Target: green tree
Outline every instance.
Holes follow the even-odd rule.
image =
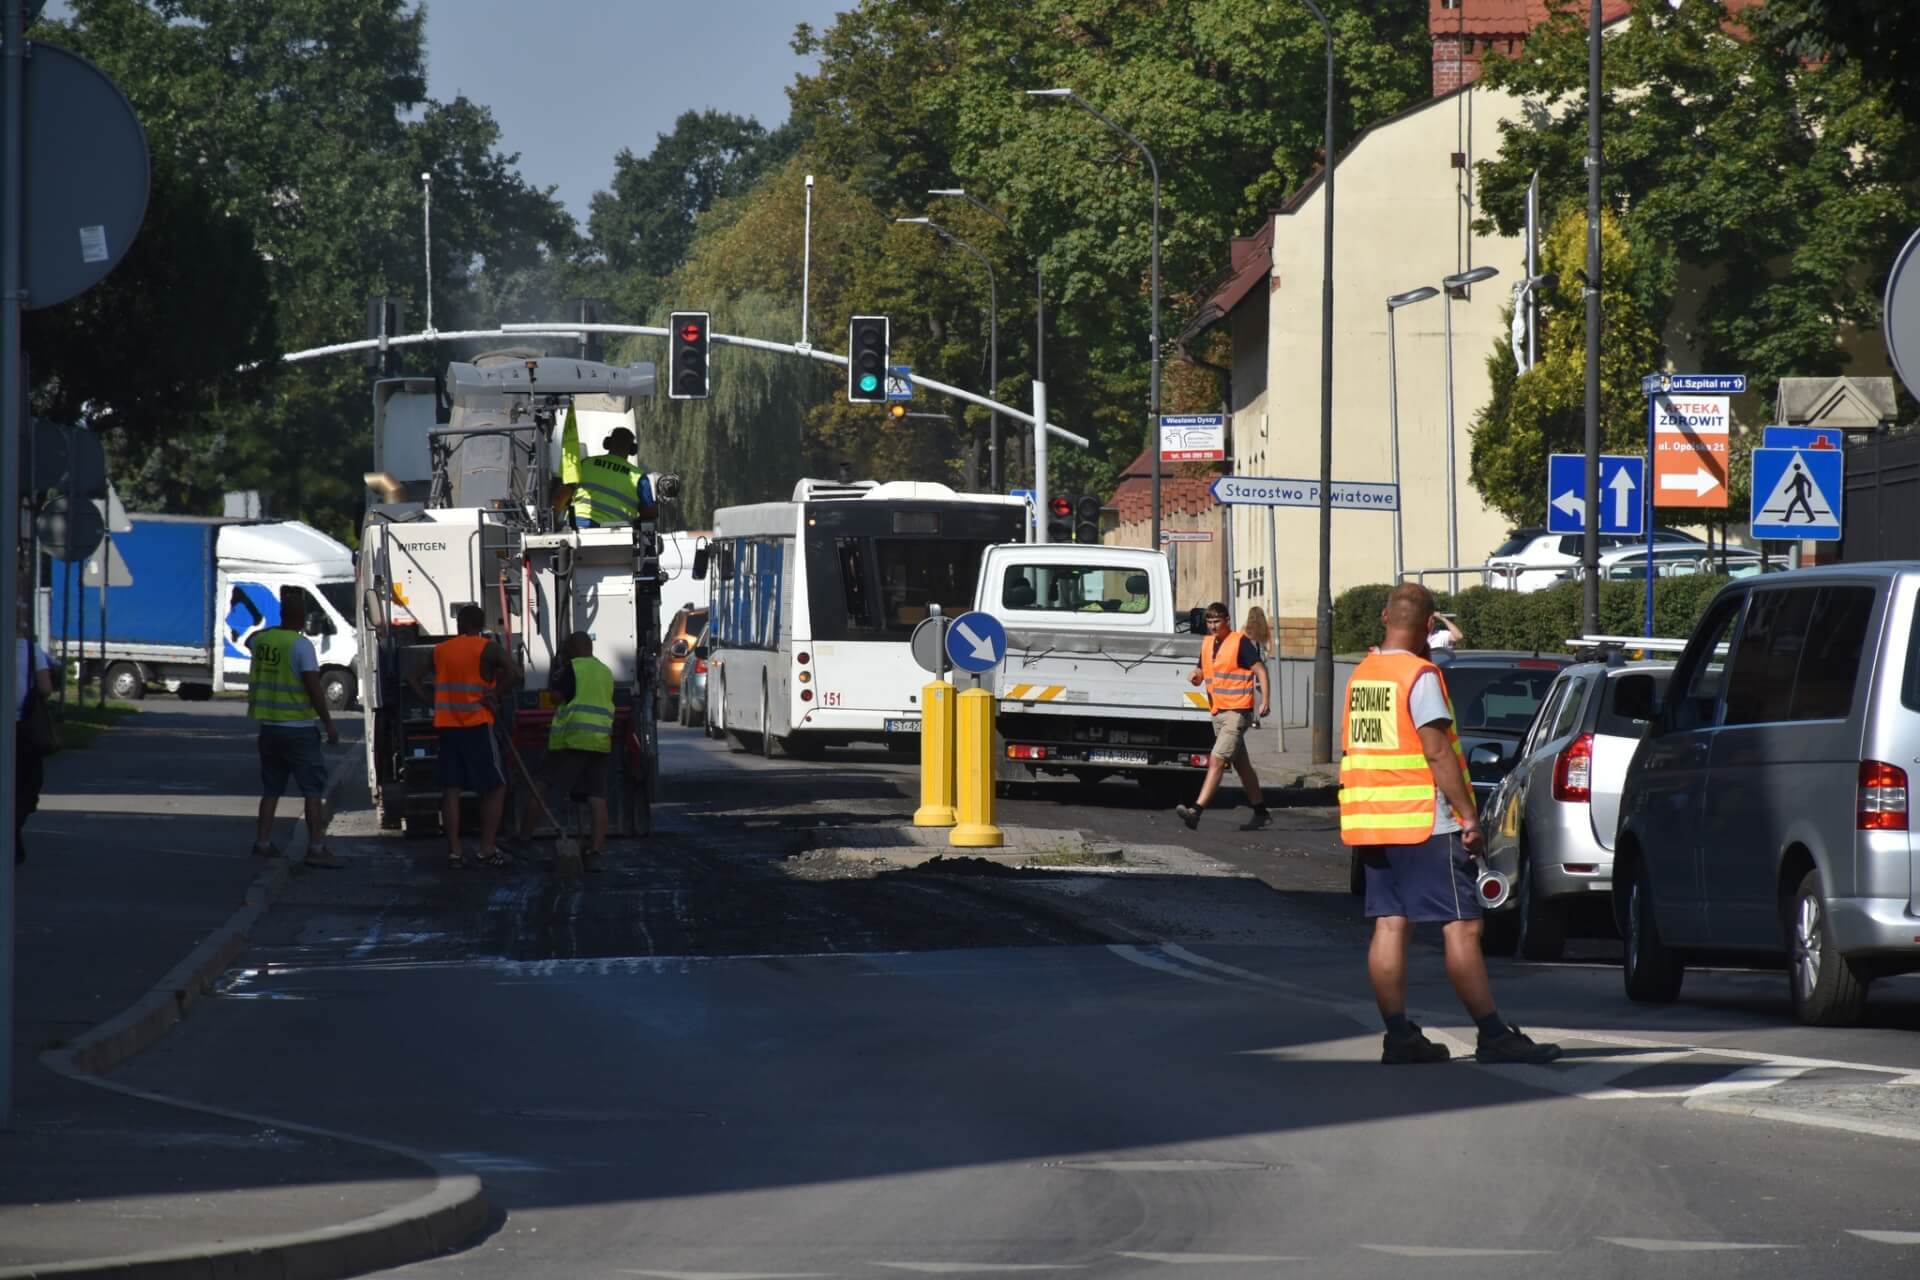
[[[1543,336],[1536,365],[1519,374],[1510,341],[1503,336],[1488,359],[1494,394],[1471,426],[1471,480],[1484,499],[1516,525],[1545,524],[1547,496],[1542,483],[1551,453],[1583,452],[1585,421],[1586,330],[1584,294],[1576,272],[1585,266],[1585,213],[1568,213],[1553,223],[1542,244],[1543,266],[1557,281],[1539,294]],[[1602,270],[1601,447],[1604,452],[1644,454],[1646,412],[1639,379],[1656,365],[1660,343],[1626,285],[1625,261],[1630,251],[1618,221],[1608,213],[1602,220]]]

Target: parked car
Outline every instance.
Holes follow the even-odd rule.
[[[1498,589],[1532,592],[1554,586],[1563,574],[1581,563],[1583,534],[1555,534],[1542,527],[1516,529],[1487,560],[1483,573],[1483,584]],[[1677,530],[1656,529],[1653,538],[1656,545],[1678,545],[1705,548],[1701,540]],[[1602,553],[1642,540],[1615,535],[1600,535]]]
[[[1488,864],[1510,876],[1515,889],[1507,907],[1488,916],[1482,946],[1490,953],[1548,962],[1560,958],[1570,926],[1584,925],[1597,914],[1602,928],[1609,928],[1613,859],[1621,794],[1630,761],[1648,722],[1621,714],[1616,705],[1623,675],[1644,672],[1662,692],[1672,663],[1620,665],[1586,661],[1563,669],[1550,689],[1518,753],[1517,762],[1494,791],[1483,812]]]
[[[1920,969],[1920,885],[1909,828],[1909,773],[1920,758],[1920,565],[1895,563],[1828,566],[1734,582],[1713,597],[1660,697],[1657,680],[1639,672],[1621,678],[1616,704],[1622,714],[1652,720],[1627,773],[1616,854],[1613,904],[1624,939],[1625,992],[1636,1001],[1667,1002],[1677,998],[1688,963],[1732,954],[1787,962],[1792,1009],[1805,1024],[1840,1025],[1860,1019],[1869,983],[1882,976]]]
[[[695,638],[691,662],[683,668],[678,701],[678,722],[683,727],[706,727],[708,668],[706,657],[710,628],[704,624]]]
[[[677,720],[679,716],[679,699],[682,674],[689,661],[695,638],[706,626],[708,612],[706,608],[688,604],[676,612],[665,630],[657,670],[660,695],[656,705],[657,717],[662,720]]]
[[[1456,718],[1455,729],[1468,760],[1469,781],[1480,809],[1518,758],[1519,747],[1556,676],[1574,660],[1568,655],[1493,651],[1436,652],[1434,662],[1441,668]],[[1357,852],[1350,861],[1350,883],[1355,894],[1362,892],[1360,866]]]
[[[1760,552],[1746,548],[1711,548],[1699,543],[1686,544],[1655,542],[1653,552],[1655,578],[1678,577],[1704,573],[1740,578],[1790,569],[1790,561],[1784,556],[1763,557]],[[1639,542],[1604,550],[1598,561],[1602,580],[1646,581],[1647,543]],[[1577,563],[1561,573],[1560,580],[1579,580],[1584,577],[1583,566]]]

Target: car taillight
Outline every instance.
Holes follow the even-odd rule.
[[[1190,767],[1201,768],[1208,768],[1208,753],[1190,753],[1187,758],[1187,762]]]
[[[1902,769],[1886,763],[1875,761],[1862,761],[1858,774],[1857,828],[1861,830],[1882,830],[1903,831],[1908,829],[1907,775]]]
[[[1006,749],[1008,757],[1012,759],[1029,760],[1044,760],[1048,758],[1048,748],[1044,746],[1017,744],[1008,744]]]
[[[1556,758],[1552,788],[1553,799],[1561,802],[1590,803],[1593,744],[1593,734],[1583,733],[1569,742]]]
[[[695,674],[707,674],[708,668],[706,661],[703,659],[696,659],[694,663],[693,670]]]

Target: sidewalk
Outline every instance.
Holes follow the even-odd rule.
[[[476,1180],[435,1159],[352,1137],[179,1105],[117,1086],[105,1073],[170,1028],[245,943],[245,931],[285,877],[327,873],[249,854],[259,778],[252,727],[237,703],[184,704],[158,697],[84,750],[63,752],[49,761],[46,794],[27,831],[28,863],[17,870],[13,1131],[0,1133],[0,1275],[339,1276],[430,1256],[474,1237],[488,1214]],[[297,858],[305,844],[291,822],[299,801],[284,799],[275,840]],[[355,768],[357,749],[330,750],[339,777]]]
[[[1280,732],[1274,721],[1267,720],[1245,738],[1249,754],[1271,803],[1284,806],[1330,806],[1336,804],[1339,772],[1337,742],[1334,763],[1317,765],[1312,762],[1311,728],[1288,728],[1285,733],[1286,750],[1279,748]],[[1222,784],[1237,786],[1237,780],[1230,770]]]

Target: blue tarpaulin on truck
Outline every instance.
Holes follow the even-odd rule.
[[[132,515],[130,532],[112,536],[114,547],[126,564],[132,584],[108,589],[106,626],[108,643],[210,647],[216,574],[216,542],[219,520]],[[98,587],[66,589],[67,565],[57,562],[52,566],[50,620],[53,638],[77,641],[83,633],[90,647],[100,640],[101,599]],[[71,568],[77,583],[80,566]]]

